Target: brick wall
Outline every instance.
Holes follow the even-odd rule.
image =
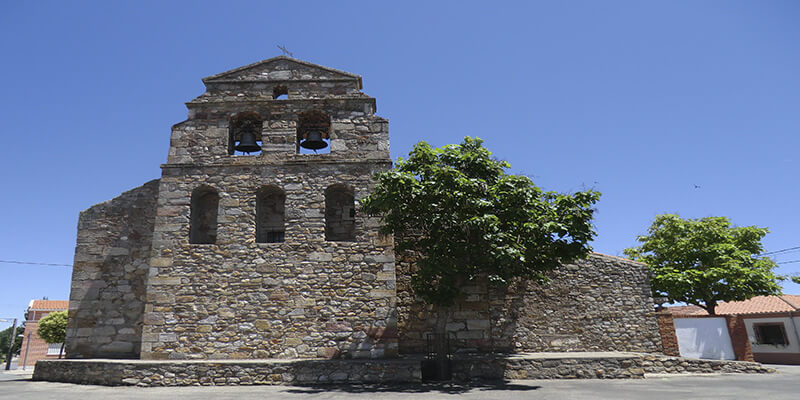
[[[46,355],[49,346],[43,339],[39,337],[37,333],[38,327],[38,319],[39,319],[48,313],[46,312],[37,312],[39,318],[35,321],[26,321],[25,330],[19,358],[19,365],[34,366],[38,360],[45,359],[57,359],[59,355]]]
[[[742,361],[754,361],[754,358],[743,318],[739,315],[725,315],[729,333],[734,351],[737,360]]]
[[[671,356],[680,356],[679,349],[674,323],[673,315],[665,311],[657,313],[657,318],[659,330],[661,337],[664,354]]]

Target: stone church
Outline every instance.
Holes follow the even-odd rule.
[[[192,359],[341,358],[392,358],[401,354],[424,353],[434,317],[409,289],[409,274],[414,262],[407,255],[395,254],[392,238],[378,234],[379,220],[362,215],[358,201],[369,194],[374,173],[390,168],[388,121],[376,114],[376,99],[363,93],[361,76],[287,57],[279,56],[202,79],[207,91],[187,104],[188,118],[172,127],[169,152],[161,177],[86,210],[80,215],[71,289],[66,349],[67,358]],[[584,260],[557,268],[546,286],[522,282],[500,290],[478,283],[465,289],[468,295],[459,302],[448,327],[452,352],[599,351],[660,352],[661,346],[645,267],[640,263],[594,253]]]

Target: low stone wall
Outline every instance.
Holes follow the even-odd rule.
[[[32,380],[115,386],[123,385],[150,386],[177,386],[276,385],[280,384],[297,385],[340,383],[421,383],[423,359],[415,358],[376,360],[323,360],[319,359],[212,361],[74,360],[44,360],[37,362]],[[453,380],[459,382],[479,380],[529,379],[642,379],[648,373],[768,373],[776,371],[753,362],[704,360],[636,353],[529,353],[505,356],[499,355],[457,355],[452,362]]]
[[[646,373],[660,374],[701,373],[772,373],[776,371],[757,362],[716,360],[694,359],[659,355],[645,355],[639,360],[639,364]]]
[[[607,379],[644,378],[645,371],[641,368],[640,361],[642,357],[640,354],[612,353],[533,353],[527,354],[514,355],[507,357],[479,357],[475,358],[459,357],[454,357],[452,364],[453,380],[460,381],[491,379]]]
[[[422,377],[419,360],[307,360],[202,361],[64,360],[48,360],[37,363],[32,380],[113,386],[125,385],[148,386],[182,386],[251,385],[353,383],[408,383],[421,382]]]
[[[776,371],[758,363],[737,361],[691,359],[653,354],[631,353],[533,353],[513,355],[508,357],[454,357],[452,365],[453,380],[462,381],[489,379],[642,379],[646,374],[719,373],[771,373]]]

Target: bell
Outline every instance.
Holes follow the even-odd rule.
[[[254,133],[246,131],[241,134],[241,139],[235,147],[235,150],[242,152],[248,153],[253,152],[257,152],[261,150],[261,146],[256,143],[256,137]]]
[[[313,150],[315,151],[327,147],[327,143],[323,141],[321,132],[317,130],[313,130],[308,132],[306,139],[301,142],[300,146],[304,148]]]

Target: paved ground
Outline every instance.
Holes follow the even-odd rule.
[[[581,400],[588,399],[612,399],[616,400],[639,399],[653,400],[714,399],[795,400],[800,398],[800,366],[775,366],[780,373],[764,375],[752,374],[692,375],[679,376],[653,375],[643,380],[540,380],[514,381],[501,385],[479,385],[469,386],[447,385],[418,385],[384,386],[348,385],[309,387],[269,386],[151,388],[84,386],[80,385],[29,381],[29,374],[1,372],[0,377],[0,399],[31,399],[96,400],[121,399],[173,400],[177,397],[185,399],[211,399],[215,400],[236,399],[342,399],[347,398],[380,400],[457,398],[486,400],[547,399]]]

